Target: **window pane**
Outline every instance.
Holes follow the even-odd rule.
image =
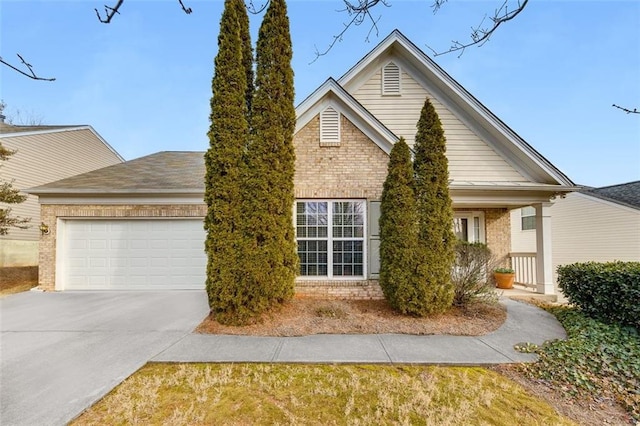
[[[333,246],[334,253],[333,256],[334,264],[332,269],[335,276],[363,276],[363,241],[334,241]]]
[[[333,230],[333,237],[336,238],[342,238],[343,236],[343,231],[341,227],[335,227],[334,225]]]
[[[327,245],[326,241],[302,241],[298,241],[298,253],[300,261],[300,275],[305,276],[327,276]]]
[[[522,217],[522,230],[532,230],[536,229],[535,216],[532,216],[528,217]]]
[[[473,216],[474,228],[474,242],[480,242],[480,218],[476,216],[474,218]]]
[[[457,238],[462,241],[469,241],[468,236],[468,218],[454,218],[454,232]]]

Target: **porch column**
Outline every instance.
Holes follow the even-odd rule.
[[[552,203],[539,203],[533,205],[536,212],[536,242],[537,246],[536,267],[536,277],[537,293],[546,294],[554,294],[552,251],[551,217],[550,210]]]

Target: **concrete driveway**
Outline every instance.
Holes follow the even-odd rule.
[[[53,293],[27,292],[0,298],[0,425],[56,425],[65,424],[99,399],[152,358],[173,345],[193,330],[208,313],[205,291],[166,291],[162,292],[75,292]]]

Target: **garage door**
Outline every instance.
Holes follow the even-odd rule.
[[[57,288],[67,290],[120,290],[203,289],[205,284],[206,258],[204,251],[205,233],[202,220],[187,219],[183,220],[173,219],[169,220],[66,220],[62,222],[59,236],[61,243],[58,247],[58,270]]]

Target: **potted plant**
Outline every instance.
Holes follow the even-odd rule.
[[[515,271],[510,268],[498,268],[494,270],[494,276],[496,283],[497,288],[504,289],[509,289],[513,288],[513,284],[515,279]]]

